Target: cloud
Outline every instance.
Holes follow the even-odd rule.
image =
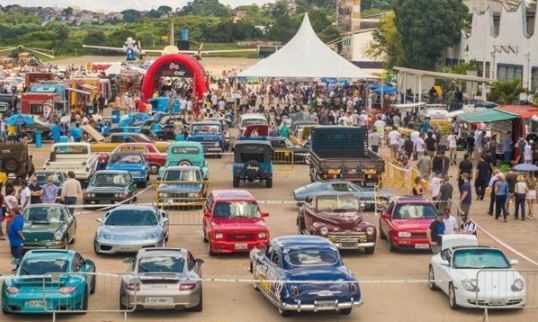
[[[58,7],[62,8],[71,6],[72,7],[97,11],[121,11],[126,9],[149,10],[163,5],[167,5],[173,8],[182,7],[190,0],[161,0],[155,1],[149,0],[93,0],[89,1],[77,0],[3,0],[0,1],[2,5],[16,4],[24,6]],[[259,5],[270,2],[275,2],[275,0],[220,0],[221,3],[235,7],[241,5],[246,5],[255,3]]]

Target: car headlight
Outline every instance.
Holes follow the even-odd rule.
[[[369,235],[373,235],[375,232],[375,228],[371,226],[369,226],[368,228],[367,226],[366,233]]]
[[[522,291],[525,287],[525,283],[521,278],[517,278],[513,283],[511,287],[511,290],[514,292],[518,292]]]
[[[167,193],[159,193],[159,196],[163,198],[165,198],[169,196],[169,194]]]
[[[258,233],[258,238],[261,239],[266,239],[267,237],[267,236],[266,232],[262,232]]]
[[[215,239],[223,239],[223,233],[215,233]]]
[[[327,235],[329,231],[329,229],[325,226],[324,226],[320,228],[319,231],[321,235]]]
[[[112,235],[108,233],[100,233],[99,238],[105,240],[110,240],[112,239]]]
[[[399,232],[398,235],[398,237],[406,238],[410,238],[412,236],[411,232]]]
[[[63,231],[59,230],[55,232],[54,235],[55,240],[59,241],[60,239],[61,241],[64,236]]]
[[[197,193],[189,193],[188,196],[192,198],[195,198],[199,196],[199,194]]]
[[[475,292],[479,291],[479,289],[477,283],[477,279],[466,279],[462,281],[462,285],[464,289],[470,292]]]
[[[122,197],[122,193],[115,193],[115,197],[117,198]]]
[[[220,147],[220,143],[219,142],[215,142],[214,145],[214,147]]]

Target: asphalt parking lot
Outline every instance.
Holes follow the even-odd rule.
[[[372,321],[379,322],[482,321],[482,312],[473,310],[450,310],[446,296],[439,292],[432,292],[424,281],[427,277],[430,253],[390,253],[386,244],[379,240],[374,255],[369,255],[347,252],[343,254],[345,262],[352,270],[360,281],[365,303],[360,307],[354,309],[351,315],[343,316],[336,313],[303,313],[284,318],[280,317],[276,309],[247,283],[235,282],[209,282],[204,284],[204,309],[202,313],[184,312],[137,312],[128,315],[128,321],[191,321],[224,322],[280,321]],[[247,255],[208,257],[207,245],[201,240],[201,210],[175,211],[168,211],[171,221],[169,246],[188,248],[196,256],[204,259],[203,274],[205,278],[249,278]],[[261,203],[262,210],[269,212],[268,222],[272,237],[296,233],[295,223],[297,208],[291,201],[291,191],[309,181],[306,165],[285,166],[276,165],[275,169],[274,186],[270,189],[253,184],[240,187],[252,192]],[[536,243],[538,232],[538,221],[517,222],[512,219],[506,224],[495,221],[485,214],[485,202],[475,202],[471,212],[473,217],[492,237],[482,231],[479,236],[481,243],[501,247],[509,257],[519,259],[521,269],[538,269],[535,265],[519,255],[523,255],[534,261],[538,261],[538,250]],[[95,262],[99,273],[125,273],[128,265],[123,260],[126,256],[95,256],[93,249],[93,240],[97,225],[96,219],[104,215],[100,210],[77,210],[78,230],[73,248]],[[118,279],[114,276],[98,276],[97,293],[90,297],[89,310],[118,310]],[[516,311],[490,312],[490,321],[502,321],[533,322],[538,321],[538,276],[534,275],[534,288],[528,290],[534,307]],[[210,189],[232,189],[231,156],[220,159],[209,159]],[[67,315],[59,317],[59,321],[123,321],[123,315],[114,312],[102,313],[93,312],[85,315]],[[4,275],[9,274],[11,267],[8,243],[3,240],[0,244],[0,272]],[[10,316],[0,315],[0,321],[47,321],[48,317],[40,316]],[[138,203],[149,203],[155,201],[155,189],[149,189],[138,197]],[[46,157],[46,148],[33,154],[38,165]],[[366,215],[366,220],[377,224],[377,217],[371,213]],[[517,253],[506,248],[513,248]]]

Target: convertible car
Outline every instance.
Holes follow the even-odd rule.
[[[13,313],[24,314],[49,313],[53,311],[87,311],[89,295],[95,292],[96,279],[95,274],[96,268],[94,262],[88,259],[84,259],[79,253],[71,250],[31,250],[24,256],[14,276],[6,279],[2,286],[2,309],[5,314]]]
[[[305,201],[306,197],[312,197],[329,192],[347,192],[352,194],[358,198],[364,205],[364,210],[369,211],[375,211],[374,202],[376,202],[378,209],[382,209],[386,206],[392,195],[390,192],[383,190],[379,190],[376,192],[370,188],[363,187],[347,181],[336,180],[332,181],[321,181],[308,184],[298,188],[293,191],[293,197],[299,206]]]
[[[195,258],[188,250],[177,248],[146,248],[138,251],[136,257],[131,262],[129,272],[123,276],[120,288],[120,310],[134,309],[190,309],[194,311],[202,311],[203,305],[201,274],[201,268],[203,260]]]
[[[272,239],[271,246],[264,250],[256,248],[250,252],[250,270],[253,274],[254,286],[259,291],[273,304],[277,307],[280,314],[284,317],[291,312],[314,311],[337,311],[345,315],[350,314],[353,306],[361,305],[363,300],[358,283],[349,269],[344,265],[337,248],[329,241],[323,238],[315,236],[285,236]]]
[[[507,309],[520,309],[526,307],[527,297],[527,285],[524,277],[512,267],[517,264],[517,260],[508,260],[500,249],[484,246],[479,246],[475,235],[444,235],[442,242],[442,251],[431,258],[428,277],[429,287],[433,290],[439,289],[448,296],[449,305],[453,310],[459,307],[472,308]]]

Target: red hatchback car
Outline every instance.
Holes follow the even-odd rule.
[[[213,190],[209,195],[205,206],[203,210],[203,231],[204,241],[208,243],[208,248],[210,256],[220,253],[231,253],[248,252],[254,248],[265,248],[268,244],[270,239],[269,230],[265,220],[269,213],[261,212],[254,196],[250,192],[243,190]]]
[[[392,199],[386,209],[380,217],[379,226],[380,239],[387,239],[390,251],[394,251],[398,249],[430,249],[431,247],[427,234],[431,223],[436,217],[437,211],[432,202],[420,197],[405,196]]]

